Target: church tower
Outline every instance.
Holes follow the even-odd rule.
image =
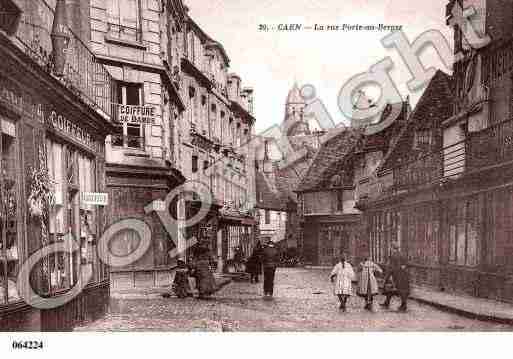
[[[285,119],[284,121],[285,133],[288,137],[292,136],[305,135],[309,135],[310,133],[309,125],[308,124],[304,117],[305,109],[307,105],[301,94],[300,90],[296,82],[293,87],[289,92],[286,100],[285,107]]]

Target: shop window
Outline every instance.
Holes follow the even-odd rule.
[[[140,0],[109,0],[107,3],[107,7],[108,35],[117,39],[140,42],[142,39],[140,15]]]
[[[17,233],[17,179],[15,170],[16,158],[16,139],[2,133],[0,141],[0,146],[2,150],[1,157],[1,177],[0,182],[1,206],[0,211],[1,215],[0,228],[1,237],[0,244],[0,304],[18,301],[20,300],[16,285],[19,266],[19,239]]]
[[[112,134],[112,145],[125,148],[144,149],[144,128],[142,124],[124,123],[117,127],[116,133]],[[138,106],[142,105],[142,84],[131,84],[119,82],[117,88],[118,104]]]
[[[102,280],[104,270],[100,268],[100,264],[96,257],[96,213],[94,207],[84,204],[82,200],[82,195],[87,192],[96,192],[96,171],[94,159],[70,147],[52,141],[47,139],[47,162],[49,175],[55,187],[55,203],[50,210],[49,217],[49,239],[51,243],[61,242],[66,234],[71,234],[73,239],[79,243],[79,251],[50,254],[48,266],[49,271],[48,286],[50,294],[69,289],[77,283],[80,275],[86,277],[92,274],[91,281]]]

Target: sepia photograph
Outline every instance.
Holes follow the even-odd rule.
[[[420,341],[432,334],[511,334],[513,330],[513,0],[259,0],[0,0],[0,353],[45,352],[60,338],[101,348],[102,334],[123,333],[125,345],[145,345],[151,332],[163,340],[185,340],[194,347],[198,332],[215,337],[247,333],[237,352],[276,333],[305,336],[289,338],[292,344],[329,334],[338,342],[365,333],[353,346],[363,346],[374,334],[419,335]]]

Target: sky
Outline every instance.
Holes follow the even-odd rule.
[[[325,105],[335,122],[346,121],[337,104],[337,99],[343,85],[354,75],[368,71],[369,67],[388,56],[395,62],[391,77],[404,98],[409,94],[413,106],[423,91],[410,93],[406,85],[411,75],[396,49],[385,49],[380,41],[389,31],[318,31],[304,30],[295,32],[259,31],[259,25],[300,24],[307,26],[318,24],[372,24],[401,25],[410,42],[427,30],[440,30],[452,45],[452,31],[445,23],[445,7],[447,0],[414,1],[410,0],[263,0],[256,1],[243,0],[185,0],[191,15],[210,36],[223,44],[231,60],[231,71],[240,74],[244,86],[254,87],[255,93],[256,132],[283,122],[285,98],[296,80],[300,86],[307,84],[314,85],[318,97]],[[434,67],[450,73],[433,49],[428,47],[421,53],[421,59],[425,67]]]

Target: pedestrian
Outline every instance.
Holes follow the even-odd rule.
[[[243,252],[241,247],[240,246],[236,246],[238,247],[235,247],[235,251],[233,256],[233,260],[235,267],[235,271],[238,272],[242,272],[242,264],[244,261],[244,252]]]
[[[346,260],[345,254],[341,254],[339,262],[335,266],[332,271],[330,275],[330,279],[333,284],[334,282],[334,294],[338,297],[340,304],[339,308],[345,312],[347,308],[347,301],[352,293],[352,282],[355,278],[355,274],[351,264]]]
[[[250,283],[259,283],[259,276],[262,271],[262,263],[263,249],[261,243],[258,241],[255,245],[251,255],[248,259],[246,266],[246,270],[250,275]]]
[[[263,249],[263,261],[264,281],[263,285],[264,291],[264,299],[271,299],[273,295],[274,287],[274,281],[276,269],[278,265],[279,259],[279,254],[278,250],[270,238],[269,237],[266,244]]]
[[[364,258],[366,259],[360,265],[360,269],[361,271],[358,289],[358,295],[365,299],[365,309],[371,311],[372,311],[374,296],[378,294],[378,284],[375,275],[376,272],[383,273],[382,269],[368,258]]]
[[[385,302],[380,305],[389,310],[391,300],[394,296],[398,296],[401,300],[401,304],[398,310],[403,312],[407,311],[407,302],[410,292],[410,282],[409,273],[407,267],[407,258],[403,256],[398,245],[394,244],[392,247],[392,252],[389,259],[389,264],[386,272],[384,284],[384,294],[386,297]]]
[[[197,244],[194,253],[194,265],[193,263],[194,276],[196,279],[196,284],[199,294],[197,299],[206,299],[212,295],[216,290],[217,288],[214,276],[210,267],[211,255],[209,247],[207,241],[202,241]]]
[[[183,260],[178,260],[172,287],[173,291],[178,298],[185,298],[191,295],[191,289],[189,283],[189,279],[190,269]]]

